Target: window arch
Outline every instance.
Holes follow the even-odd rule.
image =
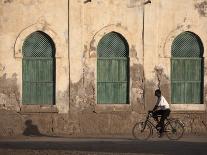
[[[202,103],[203,101],[203,50],[204,52],[203,47],[201,39],[195,34],[191,32],[186,31],[178,35],[174,40],[172,44],[171,51],[172,58],[171,59],[171,93],[172,103],[185,104],[195,104]]]
[[[121,34],[115,32],[111,32],[107,34],[99,41],[97,49],[98,54],[97,55],[97,103],[100,104],[125,104],[129,103],[129,49],[128,44],[126,40]]]
[[[36,31],[26,37],[22,47],[23,55],[22,64],[22,74],[23,84],[22,103],[25,104],[32,104],[43,105],[45,104],[50,105],[55,103],[55,47],[54,43],[50,37],[45,33],[41,31]]]

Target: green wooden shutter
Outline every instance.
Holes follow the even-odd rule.
[[[171,72],[171,91],[172,103],[185,104],[191,104],[202,103],[202,96],[203,90],[202,92],[203,78],[203,59],[201,58],[203,51],[201,50],[203,50],[201,42],[196,35],[189,32],[185,32],[176,37],[175,39],[172,46]]]
[[[126,41],[120,34],[113,32],[111,32],[103,37],[100,41],[98,45],[98,49],[97,70],[97,103],[102,104],[125,104],[129,102],[128,91],[128,83],[129,85],[128,78],[129,69],[128,62],[129,64],[128,51],[128,45]]]
[[[50,105],[55,103],[55,61],[54,57],[55,51],[55,47],[51,39],[51,38],[42,32],[37,31],[28,36],[25,41],[23,45],[23,54],[24,56],[22,61],[23,65],[23,104],[40,104],[38,105],[47,104],[51,104]]]

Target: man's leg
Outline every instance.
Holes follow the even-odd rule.
[[[165,119],[169,116],[170,112],[170,110],[168,109],[166,110],[162,110],[162,115],[160,120],[161,128],[160,133],[162,134],[164,131],[164,123]]]
[[[157,123],[156,127],[157,127],[161,126],[160,122],[158,118],[158,115],[162,115],[163,111],[162,113],[162,110],[158,110],[154,112],[153,113],[153,117],[156,121]]]
[[[153,117],[155,121],[159,122],[158,118],[157,114],[158,116],[158,111],[154,111],[152,114],[152,118]]]

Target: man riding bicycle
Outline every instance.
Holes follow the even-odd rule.
[[[158,90],[155,90],[155,96],[157,96],[157,101],[155,107],[153,108],[152,115],[153,117],[157,122],[158,123],[156,127],[159,128],[160,126],[159,134],[160,132],[160,138],[163,134],[164,128],[164,122],[166,118],[170,115],[170,108],[168,103],[165,98],[161,95],[161,93],[160,89],[156,89]],[[160,120],[158,120],[158,115],[162,115],[161,116]]]

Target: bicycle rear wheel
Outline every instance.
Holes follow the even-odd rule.
[[[145,140],[149,139],[152,133],[152,129],[150,125],[149,126],[149,122],[148,124],[147,122],[145,126],[145,122],[139,122],[135,124],[132,130],[133,137],[136,139],[141,140]]]
[[[168,120],[170,121],[166,124],[165,129],[167,137],[171,140],[176,140],[180,139],[183,135],[184,131],[184,125],[178,120]]]

